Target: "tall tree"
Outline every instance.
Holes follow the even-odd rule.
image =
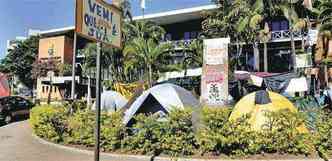
[[[32,71],[33,65],[37,58],[38,53],[39,41],[39,37],[37,37],[33,36],[24,41],[20,42],[18,42],[17,46],[15,46],[13,50],[10,50],[8,54],[1,62],[1,69],[0,67],[1,72],[8,73],[17,76],[20,81],[21,82],[26,86],[31,89],[32,89],[35,82],[33,77],[32,75]]]
[[[97,48],[96,43],[89,43],[83,49],[78,52],[81,52],[84,56],[83,71],[84,77],[85,75],[88,79],[88,102],[90,105],[91,101],[91,78],[93,77],[95,69],[96,69],[96,58]],[[101,62],[102,72],[110,72],[109,70],[113,71],[112,72],[112,79],[115,80],[119,80],[121,75],[121,71],[116,70],[118,64],[116,63],[117,57],[116,53],[118,52],[114,49],[113,49],[105,47],[102,49]]]
[[[147,21],[144,20],[140,21],[135,21],[124,23],[124,27],[123,31],[125,36],[125,41],[129,41],[133,39],[134,38],[151,38],[158,41],[161,40],[164,36],[166,32],[162,27],[151,21]]]
[[[192,41],[188,46],[184,45],[183,46],[185,54],[185,55],[184,59],[182,63],[182,67],[185,71],[185,76],[187,75],[187,71],[188,67],[201,67],[203,63],[203,41],[200,39],[194,39],[196,40],[192,40]]]
[[[253,44],[255,58],[255,69],[259,71],[259,54],[258,45],[259,41],[258,36],[261,29],[261,23],[265,16],[263,13],[264,7],[263,0],[256,0],[258,1],[251,0],[247,1],[237,0],[213,0],[219,7],[217,11],[213,11],[207,14],[206,19],[202,25],[204,33],[210,37],[230,37],[232,43],[236,45],[237,52],[236,57],[236,61],[242,52],[242,48],[243,44]]]
[[[238,45],[239,42],[246,43],[250,42],[253,44],[255,61],[255,68],[259,70],[259,56],[258,43],[264,43],[265,59],[264,71],[267,71],[266,64],[267,56],[266,51],[267,41],[270,36],[266,29],[265,22],[264,21],[271,19],[276,16],[284,16],[290,23],[290,31],[292,55],[292,61],[295,70],[295,59],[296,55],[295,46],[294,32],[297,27],[301,26],[301,30],[303,27],[299,24],[303,23],[299,16],[299,8],[303,9],[302,1],[298,0],[250,0],[246,1],[240,0],[211,0],[219,6],[218,10],[206,15],[206,19],[203,23],[203,30],[208,35],[212,35],[216,37],[222,37],[229,36],[232,42]],[[241,51],[241,44],[238,51]]]
[[[331,63],[331,61],[329,58],[329,54],[332,50],[332,1],[328,0],[316,0],[314,4],[314,8],[312,11],[316,16],[318,24],[319,31],[317,43],[316,48],[316,58],[323,58],[323,62],[316,61],[316,63],[321,63],[324,65],[325,81],[327,84],[328,82],[328,78],[327,65]]]
[[[136,59],[135,62],[137,62],[141,64],[143,64],[145,71],[148,71],[148,79],[149,85],[151,88],[153,81],[153,72],[158,71],[159,62],[160,60],[172,47],[169,43],[163,43],[157,42],[151,38],[145,39],[140,37],[136,37],[138,38],[135,38],[126,45],[123,52],[124,52],[125,58],[127,60],[131,60]]]
[[[308,9],[304,6],[303,5],[303,1],[301,0],[272,0],[271,2],[273,10],[273,15],[276,16],[283,16],[287,19],[289,23],[289,27],[291,43],[291,53],[293,70],[295,73],[296,69],[296,49],[295,42],[294,33],[296,30],[300,31],[304,29],[311,23],[306,20],[305,20],[307,15],[303,13]],[[303,41],[302,42],[302,46],[304,46],[304,37],[302,37]]]
[[[264,72],[268,72],[268,50],[267,43],[270,41],[271,37],[271,33],[269,29],[269,27],[267,23],[265,23],[265,25],[264,29],[260,31],[259,36],[260,41],[263,42],[264,48]]]
[[[166,32],[165,31],[161,26],[156,25],[156,23],[150,21],[146,21],[142,20],[144,21],[138,21],[126,22],[124,25],[124,38],[125,36],[124,50],[128,50],[128,49],[133,47],[134,46],[139,46],[139,45],[136,40],[143,40],[145,41],[140,43],[143,44],[152,44],[151,42],[158,44],[161,43]],[[149,70],[148,69],[146,65],[139,59],[129,59],[130,57],[127,52],[127,56],[125,53],[124,69],[125,73],[132,76],[132,72],[134,75],[138,75],[139,79],[143,77],[145,72]],[[148,77],[151,83],[152,76],[150,76],[154,73],[149,73]],[[145,51],[145,53],[149,53],[151,51]],[[159,66],[159,70],[163,67]],[[160,46],[166,46],[161,44],[160,44]],[[164,60],[160,60],[159,63]],[[131,47],[126,47],[129,45]],[[166,54],[162,54],[163,56]],[[125,51],[122,52],[126,53]],[[133,53],[129,54],[132,55]],[[166,45],[169,46],[171,45]],[[165,52],[167,51],[162,51]]]

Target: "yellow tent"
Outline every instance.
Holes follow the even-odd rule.
[[[235,107],[232,112],[230,118],[230,120],[235,120],[247,114],[251,114],[251,116],[249,120],[249,122],[254,130],[260,130],[267,120],[266,115],[265,113],[270,111],[271,112],[278,111],[283,109],[287,109],[291,111],[292,112],[297,112],[296,108],[288,99],[281,95],[273,92],[259,91],[247,95],[240,100],[235,106]],[[300,126],[298,131],[305,132],[308,130],[303,126]]]

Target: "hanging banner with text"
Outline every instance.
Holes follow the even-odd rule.
[[[229,95],[228,88],[228,45],[230,42],[230,38],[220,38],[218,39],[210,39],[204,40],[204,54],[203,58],[204,60],[201,83],[201,102],[206,105],[211,106],[222,106],[227,104],[228,100],[228,93]]]
[[[121,36],[122,38],[121,29],[121,17],[122,15],[120,9],[114,6],[115,5],[108,4],[102,0],[76,0],[76,18],[75,29],[78,34],[91,40],[101,42],[107,45],[118,48],[122,48],[122,43]]]

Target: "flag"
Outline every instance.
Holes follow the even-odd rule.
[[[141,9],[145,9],[146,8],[146,4],[145,0],[140,0],[140,3]]]
[[[312,0],[304,0],[303,2],[303,6],[308,9],[311,10],[312,10],[313,6],[312,5]]]

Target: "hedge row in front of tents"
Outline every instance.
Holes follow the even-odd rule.
[[[194,128],[191,120],[192,112],[189,108],[185,110],[177,110],[170,113],[168,118],[159,122],[157,116],[151,116],[139,115],[135,117],[136,123],[130,128],[125,127],[122,123],[123,114],[118,113],[107,114],[103,113],[101,117],[101,146],[103,151],[136,154],[158,155],[163,154],[173,156],[186,156],[199,155],[218,156],[222,155],[233,156],[244,156],[271,153],[276,154],[307,155],[313,155],[318,154],[323,158],[327,158],[329,152],[332,148],[332,118],[328,114],[322,113],[317,121],[315,130],[307,133],[300,133],[296,128],[305,121],[301,113],[293,113],[286,110],[267,114],[270,118],[263,131],[252,131],[248,122],[249,115],[234,121],[229,121],[229,116],[232,110],[228,108],[204,108],[201,112],[200,120],[200,125],[198,129]],[[34,132],[37,136],[56,143],[64,144],[79,145],[87,147],[94,147],[94,134],[95,116],[92,111],[85,109],[79,109],[73,113],[66,107],[44,106],[34,107],[31,113],[30,122]]]

